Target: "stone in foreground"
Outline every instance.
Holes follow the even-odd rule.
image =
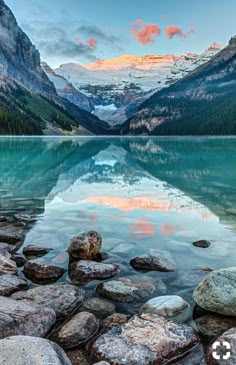
[[[53,365],[72,365],[70,361],[62,349],[56,344],[48,340],[40,338],[35,337],[23,336],[13,336],[0,340],[0,364],[3,365],[44,365],[48,364]]]
[[[50,248],[42,247],[34,245],[28,245],[23,248],[23,253],[27,258],[34,257],[40,257],[45,255],[51,251],[53,250]]]
[[[81,233],[77,236],[73,237],[71,241],[68,249],[68,253],[71,261],[86,260],[91,260],[96,258],[99,253],[101,249],[102,243],[102,239],[100,235],[96,232],[94,231],[90,231],[88,232],[83,232]]]
[[[141,257],[136,257],[130,260],[130,264],[135,270],[152,271],[172,272],[176,270],[176,268],[174,264],[168,260],[164,258],[153,256],[139,256]]]
[[[72,263],[70,266],[69,273],[72,282],[79,285],[81,284],[85,284],[93,280],[101,280],[110,278],[114,276],[120,272],[120,269],[118,265],[114,264],[109,264],[101,263],[94,261],[84,260],[80,260],[82,261]]]
[[[191,308],[189,304],[183,299],[179,296],[174,295],[172,296],[161,296],[154,298],[150,300],[141,307],[140,313],[153,313],[166,318],[174,320],[180,322],[184,322],[190,317],[191,313]]]
[[[236,267],[232,267],[225,269],[217,270],[212,272],[205,277],[195,290],[193,296],[196,303],[202,308],[206,310],[220,314],[231,316],[236,316]]]
[[[84,290],[76,286],[68,284],[58,284],[54,285],[47,285],[40,287],[33,288],[29,290],[16,293],[11,297],[17,300],[21,300],[34,303],[39,305],[43,307],[47,307],[52,309],[56,312],[57,319],[61,319],[65,318],[69,316],[80,306],[84,299],[85,295]]]
[[[52,339],[64,348],[72,348],[80,345],[81,344],[85,343],[98,331],[99,327],[99,322],[93,314],[86,312],[80,312],[74,316],[65,324],[57,331],[54,334]]]
[[[13,245],[17,243],[22,240],[22,237],[16,234],[12,233],[7,233],[3,231],[0,231],[0,242],[6,243],[9,244],[13,244]]]
[[[9,258],[5,256],[1,255],[0,256],[0,275],[7,274],[16,274],[17,272],[17,266],[15,262]]]
[[[201,365],[235,365],[236,363],[236,327],[231,329],[230,329],[217,339],[222,345],[224,341],[226,343],[227,343],[230,348],[227,353],[227,359],[223,359],[223,356],[226,356],[226,352],[227,350],[225,346],[220,346],[215,350],[214,350],[212,345],[208,350],[205,358]],[[215,359],[213,356],[213,352],[217,354],[216,355],[220,357],[219,359]]]
[[[236,318],[234,317],[230,317],[214,314],[208,314],[196,319],[195,320],[198,332],[202,335],[210,339],[214,339],[222,335],[223,333],[231,328],[236,327]]]
[[[14,275],[1,275],[0,278],[0,296],[9,296],[18,291],[27,289],[28,288],[28,284],[26,280],[21,279]]]
[[[83,311],[87,312],[92,313],[98,318],[103,319],[114,313],[116,311],[116,307],[115,304],[103,299],[95,297],[91,297],[93,298],[89,298],[85,301],[84,302],[80,308],[80,311]]]
[[[191,351],[199,342],[198,336],[192,328],[184,324],[179,324],[165,319],[154,314],[143,314],[139,316],[137,315],[131,318],[128,323],[114,328],[105,334],[99,337],[92,346],[93,359],[97,361],[107,361],[112,365],[129,365],[133,364],[146,365],[163,365],[177,359]]]
[[[56,319],[56,314],[52,309],[46,308],[30,303],[30,304],[14,300],[10,298],[0,297],[0,339],[10,336],[21,335],[41,337],[44,337],[50,329],[55,323]]]
[[[206,248],[210,247],[211,243],[209,241],[205,240],[201,240],[193,242],[193,244],[195,247],[202,248]]]
[[[66,270],[60,267],[51,265],[45,265],[36,263],[26,262],[25,266],[23,271],[26,277],[32,281],[32,282],[40,284],[49,284],[54,282],[58,280],[66,271]]]
[[[27,261],[27,260],[24,255],[19,253],[16,253],[11,255],[11,260],[12,260],[16,263],[17,267],[21,267],[24,266]]]

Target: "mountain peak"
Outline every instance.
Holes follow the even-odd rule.
[[[230,45],[236,44],[236,35],[235,35],[233,36],[232,36],[229,42],[229,46]]]

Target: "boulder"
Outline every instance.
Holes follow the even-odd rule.
[[[20,235],[12,233],[8,233],[0,230],[0,242],[6,243],[9,244],[13,244],[13,245],[17,243],[22,240],[22,237]]]
[[[97,318],[102,319],[103,319],[107,317],[116,311],[116,307],[115,304],[103,299],[95,297],[90,298],[86,299],[80,308],[80,311],[84,311],[86,312],[93,313]]]
[[[82,289],[76,286],[68,284],[56,284],[52,285],[48,285],[36,287],[28,290],[16,293],[11,297],[17,300],[21,300],[34,303],[39,305],[43,307],[47,307],[52,309],[56,312],[57,319],[62,319],[67,317],[71,315],[75,310],[79,308],[83,301],[85,296],[85,291]]]
[[[236,363],[236,328],[231,328],[220,336],[217,340],[219,344],[222,344],[215,349],[214,348],[214,343],[208,350],[206,356],[204,360],[201,364],[202,365],[235,365]],[[227,347],[230,347],[230,349],[225,348],[227,343]],[[222,357],[224,356],[228,357],[225,359]],[[220,358],[216,359],[215,355]]]
[[[202,248],[206,248],[210,247],[211,243],[209,241],[205,240],[201,240],[193,242],[193,244],[195,247]]]
[[[11,260],[12,260],[16,263],[17,267],[21,267],[24,266],[27,261],[27,260],[24,255],[19,253],[16,253],[11,255]]]
[[[0,256],[0,275],[7,274],[16,274],[17,272],[17,268],[16,263],[9,258],[5,256],[1,255]]]
[[[72,364],[62,349],[56,344],[48,340],[36,337],[22,336],[13,336],[0,340],[0,363],[6,365],[11,365],[15,364],[20,365],[44,365],[48,364],[53,365],[72,365]]]
[[[179,296],[173,295],[168,296],[161,296],[151,299],[140,308],[140,313],[154,313],[160,316],[180,322],[184,322],[190,317],[191,313],[191,308],[189,304],[183,299]]]
[[[96,258],[99,253],[101,249],[102,243],[102,239],[100,235],[96,232],[94,231],[89,231],[87,232],[83,232],[73,238],[72,239],[69,246],[68,250],[69,258],[70,256],[70,261],[87,260],[91,260]]]
[[[152,271],[172,272],[176,270],[176,268],[174,264],[167,259],[159,257],[153,256],[139,256],[141,257],[136,257],[130,260],[130,264],[135,270]]]
[[[136,315],[129,320],[126,324],[113,328],[108,332],[98,337],[92,346],[93,359],[96,361],[107,361],[112,365],[129,365],[133,364],[146,365],[150,365],[154,364],[163,365],[176,360],[190,351],[199,343],[199,339],[193,328],[185,324],[176,323],[165,319],[154,314],[143,314],[141,315]]]
[[[23,271],[26,277],[32,281],[32,282],[40,284],[47,284],[52,283],[58,280],[66,271],[65,269],[57,266],[40,264],[33,262],[27,262],[25,263]]]
[[[206,310],[220,314],[231,316],[236,316],[236,267],[232,267],[230,268],[217,270],[210,273],[204,278],[195,290],[193,296],[196,303],[202,308]]]
[[[80,284],[85,284],[93,280],[98,280],[111,278],[120,272],[120,269],[118,265],[114,264],[107,264],[94,261],[84,260],[80,260],[82,261],[75,262],[71,264],[70,265],[69,270],[69,274],[71,281],[75,284],[82,285]]]
[[[231,328],[235,327],[236,329],[236,318],[234,317],[228,317],[220,315],[212,314],[208,314],[203,316],[196,319],[195,322],[199,333],[204,336],[211,340],[215,339],[223,334],[223,333]]]
[[[56,313],[51,309],[36,305],[30,303],[30,304],[14,300],[10,298],[0,297],[0,339],[10,336],[21,335],[41,337],[45,337],[47,333],[55,323],[56,319]]]
[[[28,258],[35,258],[40,257],[45,255],[54,249],[43,247],[42,247],[34,245],[28,245],[23,248],[23,254]]]
[[[18,291],[27,289],[28,288],[28,284],[26,280],[21,279],[14,275],[1,275],[0,278],[0,296],[9,296]]]
[[[53,333],[53,340],[57,343],[64,348],[72,348],[80,345],[87,342],[99,329],[99,322],[96,318],[92,313],[84,312],[80,312],[72,317],[70,320],[57,330]]]

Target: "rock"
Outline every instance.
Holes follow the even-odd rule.
[[[120,269],[118,265],[114,264],[110,264],[100,263],[95,261],[81,260],[81,261],[70,264],[69,271],[69,275],[71,280],[74,284],[78,284],[78,285],[87,283],[93,280],[98,280],[111,278],[120,272]]]
[[[7,233],[3,231],[0,231],[0,242],[1,242],[9,244],[13,244],[13,245],[17,243],[22,240],[22,237],[16,234],[11,233]]]
[[[33,258],[40,257],[45,255],[54,249],[44,247],[40,247],[35,245],[28,245],[23,248],[23,254],[28,258]]]
[[[13,245],[10,245],[6,243],[0,242],[0,255],[1,253],[4,257],[6,253],[12,254],[16,252],[17,248]],[[10,255],[6,255],[9,256],[10,258]]]
[[[178,362],[174,362],[175,365],[199,365],[203,359],[205,355],[204,349],[202,345],[200,344],[196,346],[195,346],[191,352],[190,352],[180,360]]]
[[[72,364],[73,365],[90,365],[90,363],[88,361],[88,357],[86,353],[83,349],[76,349],[74,350],[67,350],[66,353]]]
[[[23,271],[26,277],[32,281],[32,282],[40,284],[48,284],[57,281],[66,271],[66,270],[60,267],[55,266],[51,265],[45,265],[36,263],[26,262]]]
[[[99,327],[99,322],[96,318],[92,313],[84,312],[80,312],[74,316],[65,324],[57,331],[53,335],[53,340],[57,343],[64,348],[72,348],[81,344],[85,343],[98,331]]]
[[[98,261],[99,262],[107,260],[112,256],[110,255],[106,252],[99,252],[98,254],[94,259],[94,261]]]
[[[92,365],[111,365],[109,363],[105,361],[100,361],[102,362],[99,362],[95,364]]]
[[[193,244],[195,247],[202,248],[206,248],[210,247],[211,243],[209,241],[205,240],[198,240],[200,241],[193,242]]]
[[[180,274],[178,279],[171,284],[174,286],[180,288],[193,288],[195,289],[198,284],[209,274],[209,271],[207,271],[199,269],[194,269],[193,271],[187,272]]]
[[[0,216],[0,221],[1,223],[6,222],[7,222],[7,218],[4,216]]]
[[[176,267],[168,260],[167,259],[153,256],[140,256],[142,257],[137,257],[130,260],[130,264],[135,270],[156,271],[171,272],[176,270]]]
[[[13,295],[12,298],[17,300],[21,300],[31,302],[39,305],[43,307],[47,307],[52,309],[56,312],[57,319],[62,319],[67,317],[71,315],[75,310],[79,308],[84,299],[85,295],[84,290],[76,286],[68,284],[55,284],[53,285],[47,285],[34,288],[28,290],[23,292],[19,292]]]
[[[22,336],[13,336],[0,340],[0,363],[6,365],[44,365],[48,364],[53,365],[72,365],[72,364],[62,349],[56,344],[48,340],[36,337]]]
[[[179,358],[195,347],[199,342],[198,336],[190,326],[169,321],[154,314],[144,314],[140,315],[136,315],[129,320],[126,324],[113,328],[108,332],[97,338],[92,347],[93,359],[97,361],[106,360],[112,365],[129,365],[133,364],[146,365],[156,364],[163,365]]]
[[[2,255],[0,255],[0,275],[7,274],[16,274],[17,272],[17,268],[16,263],[9,258]]]
[[[127,303],[131,302],[145,299],[151,296],[158,290],[160,294],[164,294],[166,290],[165,284],[158,280],[159,288],[157,289],[154,284],[152,284],[149,282],[146,283],[142,281],[139,282],[139,279],[135,277],[125,277],[115,280],[107,281],[98,285],[96,290],[99,295],[108,299],[113,300],[118,302]]]
[[[236,266],[231,268],[223,269],[214,271],[208,274],[202,281],[195,290],[193,296],[196,303],[202,308],[206,310],[220,314],[231,316],[236,316]]]
[[[204,360],[201,364],[204,365],[235,365],[236,363],[236,328],[231,328],[216,340],[222,345],[220,347],[219,345],[216,349],[212,349],[214,344],[208,349],[206,356]],[[220,357],[219,359],[215,359],[213,356],[213,350],[216,355]],[[226,349],[225,343],[224,345],[223,342],[226,342],[230,348],[231,349]],[[228,352],[228,354],[227,359],[223,359],[223,356],[227,356],[226,352]]]
[[[14,275],[1,275],[0,278],[0,296],[9,296],[18,291],[27,289],[28,288],[28,284],[26,280],[21,279]]]
[[[41,337],[44,337],[54,324],[56,320],[56,316],[55,312],[51,309],[35,305],[31,303],[30,304],[14,300],[10,298],[0,297],[0,339],[10,336],[21,335]]]
[[[87,312],[92,313],[98,318],[103,319],[107,317],[116,311],[116,306],[112,303],[106,300],[99,298],[95,297],[91,297],[93,298],[90,298],[85,301],[84,302],[80,308],[80,311],[84,311]]]
[[[196,319],[195,321],[197,328],[198,332],[209,339],[215,339],[223,334],[223,333],[231,328],[235,327],[236,329],[236,318],[234,317],[227,317],[219,315],[212,314],[208,314]]]
[[[12,255],[11,256],[11,260],[12,260],[16,263],[17,267],[21,267],[24,266],[27,261],[27,260],[23,254],[16,253]]]
[[[35,220],[36,219],[31,216],[27,214],[23,214],[19,213],[20,214],[15,214],[14,217],[16,220],[22,222],[27,223],[31,222]]]
[[[107,329],[111,329],[116,326],[121,325],[128,322],[128,318],[125,314],[117,313],[113,313],[113,314],[109,316],[102,321],[102,326]]]
[[[74,237],[71,241],[68,249],[68,253],[71,261],[86,260],[91,260],[95,258],[99,253],[101,249],[102,243],[102,239],[100,235],[96,232],[94,231],[88,231],[90,232],[85,232],[81,233],[77,236]]]
[[[184,322],[190,317],[191,313],[191,308],[189,304],[179,296],[173,295],[168,296],[161,296],[151,299],[140,308],[140,313],[153,313],[166,318],[174,320],[180,322]]]

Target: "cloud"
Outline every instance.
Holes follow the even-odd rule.
[[[132,34],[137,41],[142,45],[152,44],[155,40],[157,38],[161,35],[161,28],[156,24],[151,24],[145,25],[144,21],[141,19],[137,19],[134,23],[131,29]]]
[[[194,29],[190,29],[187,33],[187,36],[194,35],[196,33]]]
[[[166,28],[166,35],[168,39],[171,39],[176,36],[182,38],[184,37],[184,34],[183,29],[174,25],[172,25],[167,27]]]
[[[91,48],[96,48],[97,44],[98,43],[96,39],[92,38],[90,38],[87,42],[88,46]]]

